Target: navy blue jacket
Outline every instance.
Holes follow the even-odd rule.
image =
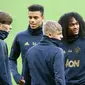
[[[38,27],[37,29],[33,29],[33,31],[29,26],[28,29],[25,31],[19,33],[16,37],[13,43],[11,50],[10,57],[9,56],[11,70],[14,78],[17,84],[20,79],[21,81],[22,76],[18,73],[17,68],[17,60],[19,57],[21,52],[22,62],[23,63],[25,55],[28,49],[33,46],[37,44],[35,43],[38,43],[40,40],[42,36],[42,27]],[[23,65],[22,67],[22,73],[23,71]]]
[[[64,70],[63,55],[63,50],[61,48],[57,47],[60,41],[54,40],[56,39],[51,39],[46,36],[44,36],[40,42],[41,43],[39,43],[35,46],[34,46],[28,50],[25,60],[25,66],[24,77],[26,81],[25,85],[65,85],[64,74]]]
[[[12,85],[10,73],[8,59],[8,51],[6,43],[2,40],[0,38],[0,85]]]
[[[79,38],[71,42],[67,43],[63,43],[63,46],[62,47],[64,51],[65,55],[65,74],[66,78],[65,76],[66,80],[66,85],[85,85],[85,38]]]

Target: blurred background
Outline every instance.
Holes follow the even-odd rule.
[[[28,6],[30,6],[32,4],[40,4],[44,6],[45,12],[44,11],[45,20],[43,21],[50,20],[58,20],[60,16],[67,12],[73,12],[71,11],[78,12],[85,20],[85,10],[84,12],[85,1],[83,0],[0,0],[0,10],[3,11],[4,11],[10,14],[12,17],[13,18],[12,29],[8,37],[5,41],[7,42],[9,53],[10,55],[10,51],[12,43],[17,33],[27,29],[28,23],[28,8],[27,10]],[[22,61],[20,57],[18,60],[18,70],[20,74],[21,72],[21,67],[22,69],[21,63]],[[17,85],[13,79],[12,77],[12,79],[13,85]]]

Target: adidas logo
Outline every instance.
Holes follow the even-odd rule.
[[[27,42],[23,45],[28,46],[29,46],[29,43]]]

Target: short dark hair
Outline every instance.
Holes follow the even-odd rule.
[[[43,16],[44,12],[44,7],[38,4],[32,4],[34,5],[30,5],[28,8],[29,11],[40,11],[42,14]]]
[[[8,24],[9,26],[12,22],[12,18],[8,13],[0,11],[0,23],[4,24]]]
[[[66,42],[67,40],[68,34],[67,31],[68,33],[68,28],[69,22],[72,17],[76,19],[79,23],[80,27],[79,34],[80,37],[85,37],[85,23],[82,16],[78,13],[76,12],[68,12],[70,13],[66,13],[60,17],[59,21],[58,21],[61,25],[63,29],[63,33],[62,31],[63,35],[63,38]]]

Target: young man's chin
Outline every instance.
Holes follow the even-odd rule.
[[[34,26],[29,26],[33,29],[36,29],[38,27]]]
[[[73,34],[78,35],[80,33],[75,33]]]

